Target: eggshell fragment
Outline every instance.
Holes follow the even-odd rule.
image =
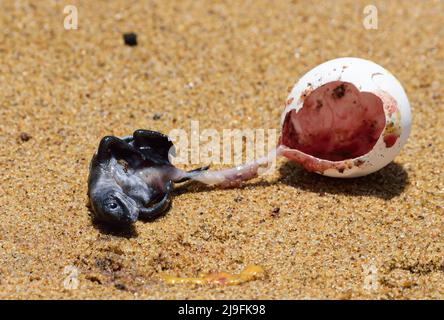
[[[409,101],[401,84],[390,72],[373,62],[357,58],[340,58],[325,62],[305,74],[294,86],[287,100],[286,106],[281,118],[282,132],[280,143],[284,148],[283,155],[299,163],[307,170],[333,177],[358,177],[377,171],[392,161],[406,142],[411,128],[411,114]]]

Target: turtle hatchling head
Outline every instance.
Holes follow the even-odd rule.
[[[100,221],[118,224],[130,224],[136,221],[139,215],[139,210],[135,201],[116,188],[109,188],[109,189],[94,193],[90,195],[90,199],[95,219]]]

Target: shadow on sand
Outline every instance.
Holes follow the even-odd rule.
[[[101,233],[106,235],[110,235],[118,237],[126,238],[127,239],[134,238],[138,236],[138,232],[133,224],[129,224],[121,225],[104,223],[96,220],[97,219],[91,218],[92,223],[95,229],[97,230]]]
[[[404,168],[399,164],[392,162],[385,167],[378,171],[369,175],[357,178],[343,179],[332,178],[313,173],[308,172],[304,170],[299,166],[291,161],[288,161],[279,168],[281,179],[280,177],[279,181],[290,186],[303,190],[320,193],[340,194],[354,196],[364,196],[375,197],[387,200],[399,195],[404,191],[408,183],[408,175]]]
[[[246,182],[241,188],[247,186],[251,188],[271,186],[276,183],[282,183],[293,187],[297,189],[318,193],[340,194],[354,196],[364,196],[375,197],[387,200],[399,195],[403,192],[408,183],[408,175],[404,168],[399,164],[393,162],[376,172],[366,176],[357,178],[345,179],[332,178],[305,171],[302,167],[290,161],[286,161],[279,168],[280,177],[274,181],[268,181],[262,180],[252,183]],[[214,186],[207,186],[193,181],[191,181],[176,187],[173,194],[177,195],[192,192],[206,192],[219,188]]]

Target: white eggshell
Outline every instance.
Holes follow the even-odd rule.
[[[288,150],[284,155],[302,164],[311,162],[311,170],[328,176],[345,178],[363,176],[381,169],[392,161],[406,142],[411,129],[411,114],[410,105],[406,94],[400,82],[388,71],[374,62],[358,58],[346,57],[328,61],[319,65],[308,72],[296,83],[287,99],[287,104],[281,120],[282,125],[286,115],[292,109],[299,111],[303,106],[303,100],[301,96],[327,83],[334,81],[341,81],[353,83],[360,91],[370,92],[381,98],[386,118],[386,125],[381,135],[371,151],[357,158],[340,161],[332,161],[316,158],[297,150]],[[393,146],[387,147],[384,138],[393,127],[399,129],[399,136]]]

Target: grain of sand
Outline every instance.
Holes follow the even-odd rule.
[[[444,139],[444,70],[443,25],[444,1],[373,1],[379,12],[378,30],[366,30],[362,25],[364,2],[360,1],[208,1],[0,1],[0,298],[231,298],[444,298],[444,184],[443,161]],[[176,127],[189,130],[190,120],[199,120],[201,129],[278,128],[280,114],[288,91],[299,76],[323,61],[342,56],[356,56],[371,59],[391,70],[404,85],[412,104],[413,127],[410,139],[394,162],[375,174],[360,179],[336,180],[305,172],[296,165],[281,160],[276,174],[250,182],[241,188],[223,190],[191,185],[177,189],[171,210],[163,217],[151,223],[137,222],[133,230],[118,232],[92,225],[86,205],[86,183],[89,161],[102,135],[126,135],[141,127],[167,133]],[[160,272],[187,277],[213,270],[237,273],[248,264],[262,265],[267,277],[236,286],[167,285],[157,278]],[[63,7],[75,3],[79,12],[78,30],[63,29]],[[65,266],[74,266],[78,271],[78,288],[73,290],[64,289]],[[138,47],[124,46],[122,33],[137,32]]]

